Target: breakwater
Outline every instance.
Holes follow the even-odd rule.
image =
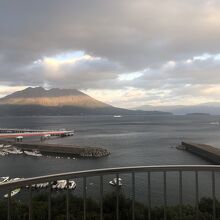
[[[7,143],[12,145],[23,151],[28,150],[36,150],[46,154],[54,154],[71,155],[83,157],[99,158],[102,157],[107,156],[111,153],[108,150],[100,147],[79,146],[73,145],[53,144],[43,143],[39,143],[17,142],[7,142]]]
[[[186,150],[205,159],[215,164],[220,164],[220,149],[214,147],[209,145],[203,144],[190,143],[186,142],[182,142],[181,145],[182,145],[182,149]]]

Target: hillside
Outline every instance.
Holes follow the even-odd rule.
[[[165,115],[171,113],[153,111],[131,110],[117,108],[97,100],[78,90],[74,89],[62,89],[56,88],[48,90],[41,87],[32,88],[30,87],[20,91],[18,91],[0,99],[0,115],[22,115],[20,116],[29,115],[78,115],[97,114],[116,115],[114,114],[135,115],[142,114],[153,115]]]

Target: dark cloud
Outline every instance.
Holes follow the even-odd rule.
[[[131,87],[146,89],[172,90],[174,95],[178,85],[195,84],[220,84],[220,80],[218,72],[220,63],[212,59],[198,60],[189,66],[182,62],[205,53],[218,54],[220,50],[220,2],[216,0],[187,0],[183,1],[173,0],[152,0],[148,1],[142,0],[114,0],[110,1],[90,0],[75,1],[71,0],[37,0],[1,0],[0,7],[0,78],[1,84],[12,85],[42,85],[46,83],[51,86],[73,86],[81,89],[102,88],[113,89]],[[34,61],[41,60],[45,57],[53,57],[58,54],[81,50],[95,58],[101,58],[94,60],[83,60],[73,65],[63,65],[54,73],[40,65],[32,67]],[[143,76],[133,80],[118,80],[119,75],[134,72],[142,72]],[[173,68],[169,69],[163,68],[169,61],[173,61],[178,65]]]

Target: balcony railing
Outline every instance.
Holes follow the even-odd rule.
[[[212,201],[213,201],[212,208],[213,213],[212,214],[214,220],[216,219],[216,183],[215,176],[216,178],[216,173],[220,172],[220,166],[208,165],[183,165],[177,165],[173,166],[143,166],[129,167],[115,168],[103,169],[89,170],[77,172],[71,172],[54,175],[50,175],[24,179],[14,182],[4,183],[0,185],[0,191],[7,192],[9,196],[8,197],[8,214],[7,219],[11,220],[11,191],[14,189],[29,186],[29,200],[28,204],[29,210],[29,220],[33,219],[32,218],[32,213],[33,209],[32,204],[32,185],[42,183],[49,182],[48,193],[48,220],[51,220],[51,182],[58,180],[67,180],[67,185],[69,186],[68,182],[72,179],[81,178],[83,183],[82,185],[83,189],[83,219],[86,220],[87,212],[87,206],[86,202],[87,196],[87,178],[92,177],[98,177],[100,181],[99,192],[100,214],[100,220],[103,220],[103,177],[110,175],[115,175],[117,183],[116,186],[118,185],[120,175],[125,174],[131,174],[132,215],[132,219],[135,220],[135,203],[136,199],[135,192],[135,185],[136,179],[135,177],[137,173],[146,173],[147,178],[146,185],[148,193],[147,199],[148,203],[148,214],[147,219],[151,219],[152,188],[151,177],[152,173],[162,173],[163,177],[162,183],[163,187],[163,213],[164,211],[163,219],[167,220],[167,173],[174,171],[178,173],[178,201],[180,209],[179,210],[179,219],[182,219],[183,191],[183,173],[189,171],[194,173],[195,177],[195,215],[196,219],[199,219],[199,185],[200,185],[198,177],[198,173],[203,171],[211,173],[211,179]],[[116,202],[115,207],[116,215],[116,219],[119,220],[119,201],[119,192],[118,187],[116,187]],[[67,187],[66,192],[66,219],[69,220],[70,217],[69,212],[69,195],[70,191],[68,187]]]

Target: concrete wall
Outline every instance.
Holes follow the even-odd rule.
[[[208,145],[203,145],[191,143],[182,142],[182,144],[185,148],[187,151],[192,152],[192,153],[201,157],[215,164],[220,164],[220,149],[218,149]]]

